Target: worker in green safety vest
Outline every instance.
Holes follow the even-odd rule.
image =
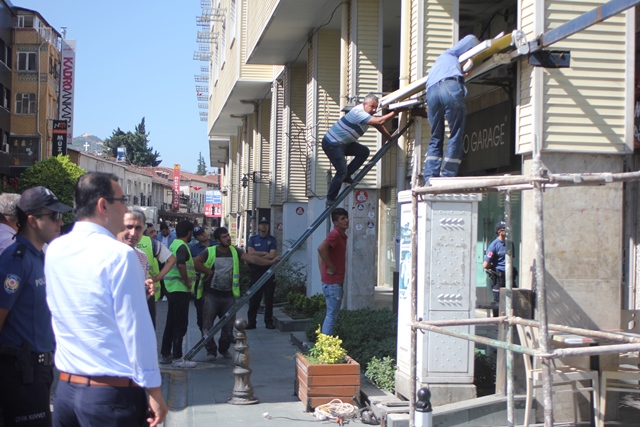
[[[195,258],[194,263],[196,270],[204,275],[203,282],[203,332],[208,331],[213,325],[216,318],[222,318],[235,304],[235,298],[240,296],[239,282],[240,266],[240,261],[263,266],[268,266],[280,261],[278,257],[271,259],[247,253],[231,244],[231,238],[228,231],[225,227],[218,227],[212,235],[218,244],[208,248]],[[232,319],[223,326],[217,345],[214,339],[209,340],[205,345],[207,352],[207,360],[211,361],[215,360],[218,353],[225,358],[231,358],[230,347],[234,320]]]
[[[155,306],[161,295],[161,282],[175,264],[176,259],[169,249],[156,240],[146,235],[142,235],[139,242],[136,247],[144,252],[148,261],[148,277],[152,279],[154,283],[154,297],[148,300],[149,309],[152,317],[153,324],[155,330],[156,322],[156,308]],[[160,264],[164,266],[160,270]]]
[[[217,244],[214,240],[209,237],[209,234],[204,227],[199,226],[195,226],[193,232],[193,238],[195,241],[190,244],[191,255],[195,258],[209,247]],[[203,275],[196,271],[196,282],[194,286],[194,295],[195,293],[194,306],[196,309],[196,315],[198,328],[202,330],[203,289],[202,282]]]
[[[184,360],[182,356],[182,346],[183,338],[187,331],[189,304],[193,286],[195,282],[195,273],[194,262],[187,244],[191,239],[194,223],[184,220],[178,223],[176,227],[176,238],[171,244],[169,248],[176,259],[176,263],[165,277],[164,281],[167,293],[168,307],[166,323],[161,346],[161,358],[160,363],[171,363],[173,367],[188,368],[195,367],[195,362]]]

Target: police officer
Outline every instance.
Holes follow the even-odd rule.
[[[0,400],[5,426],[51,426],[50,389],[53,378],[53,352],[55,344],[50,312],[46,300],[43,246],[59,236],[62,223],[62,213],[69,212],[71,208],[61,203],[49,189],[40,186],[26,190],[21,196],[17,206],[18,232],[15,242],[0,255],[0,280],[4,287],[0,291],[0,385]]]
[[[483,264],[483,268],[486,269],[489,276],[493,294],[493,300],[495,304],[499,304],[500,288],[505,288],[506,254],[506,244],[505,240],[506,234],[506,224],[503,220],[497,223],[495,228],[497,237],[489,246],[486,253]],[[493,314],[495,318],[498,314],[498,310],[494,309]],[[517,271],[514,267],[514,279]]]
[[[263,295],[265,302],[264,320],[266,329],[274,329],[273,312],[273,299],[275,291],[275,276],[273,276],[251,297],[248,312],[248,325],[246,329],[255,329],[257,325],[257,315]],[[247,247],[248,253],[262,257],[270,260],[276,258],[277,244],[276,238],[269,234],[269,222],[266,217],[262,217],[259,223],[258,228],[259,233],[250,237]],[[269,268],[269,266],[261,266],[254,264],[250,264],[250,286],[253,286]]]

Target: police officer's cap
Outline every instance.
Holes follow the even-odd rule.
[[[70,212],[72,208],[62,203],[55,195],[52,191],[42,186],[37,186],[24,191],[21,196],[17,206],[24,212],[32,212],[42,208],[47,208],[55,212],[59,212],[63,213]]]
[[[506,223],[503,221],[501,221],[497,223],[496,224],[495,230],[497,234],[500,229],[506,229]]]
[[[204,228],[199,226],[196,226],[193,231],[193,235],[196,236],[201,235],[199,234],[204,234],[205,232]]]
[[[262,217],[259,222],[259,224],[265,223],[269,224],[269,222],[266,217]]]

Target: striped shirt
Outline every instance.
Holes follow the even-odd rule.
[[[366,123],[373,117],[364,110],[364,104],[360,104],[352,109],[332,126],[326,134],[324,139],[333,144],[349,144],[354,142],[365,133],[369,126]]]

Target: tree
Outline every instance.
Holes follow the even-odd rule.
[[[71,161],[68,156],[59,155],[35,163],[35,165],[27,169],[21,174],[18,188],[20,192],[32,187],[39,186],[43,186],[51,190],[58,198],[63,203],[69,206],[73,206],[74,188],[77,181],[86,171]],[[68,213],[64,215],[64,222],[68,223],[73,221],[73,213]]]
[[[196,174],[199,175],[203,176],[207,174],[207,170],[205,161],[200,151],[199,154],[197,169]]]
[[[158,166],[162,161],[157,159],[160,157],[160,153],[153,150],[153,147],[148,145],[149,141],[148,139],[149,133],[146,132],[145,121],[144,116],[140,123],[135,128],[134,132],[128,131],[126,133],[119,128],[113,131],[112,135],[103,142],[104,151],[108,156],[117,157],[117,147],[124,147],[126,150],[126,158],[129,163],[140,166]]]

